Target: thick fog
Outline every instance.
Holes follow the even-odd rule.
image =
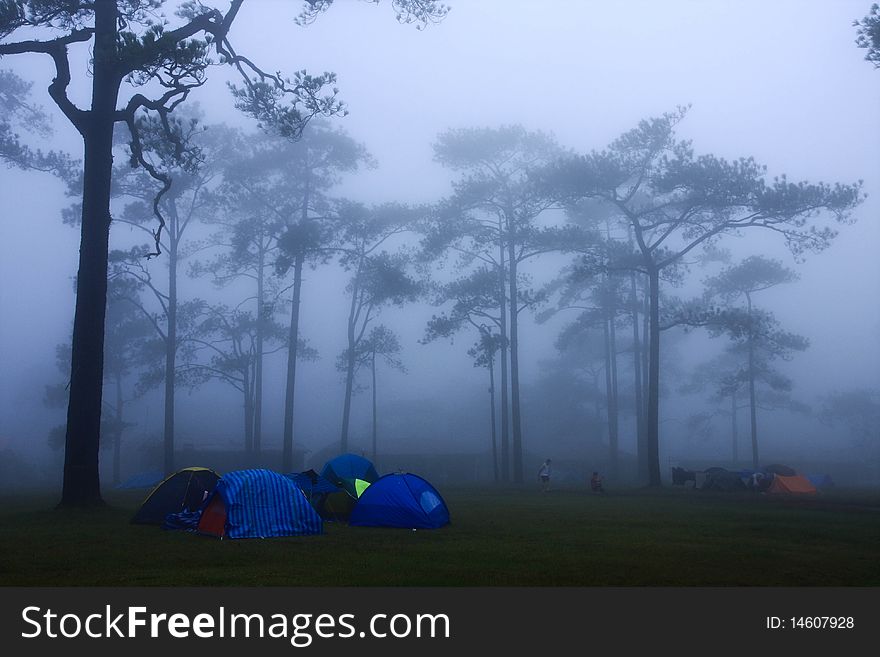
[[[880,425],[859,429],[845,416],[824,414],[835,395],[865,393],[876,407],[880,376],[880,221],[880,73],[856,46],[853,22],[868,13],[867,0],[804,1],[534,2],[452,0],[445,20],[421,28],[396,22],[392,2],[337,1],[307,27],[294,24],[299,5],[285,0],[248,1],[229,35],[237,50],[270,71],[332,71],[348,114],[319,120],[325,126],[342,129],[370,153],[376,165],[342,175],[326,196],[371,205],[400,202],[425,214],[452,195],[463,173],[444,166],[434,158],[434,145],[445,130],[517,126],[551,135],[562,149],[581,155],[602,149],[643,120],[690,106],[674,132],[699,154],[728,159],[751,157],[767,167],[766,179],[852,184],[862,180],[865,197],[826,249],[796,259],[775,230],[750,229],[722,237],[716,246],[729,252],[729,261],[692,262],[674,281],[662,281],[663,297],[687,300],[702,296],[707,279],[753,255],[775,259],[797,273],[797,279],[754,294],[755,305],[773,312],[783,329],[807,338],[810,346],[772,364],[792,385],[784,408],[758,410],[761,459],[849,473],[858,484],[880,481]],[[41,484],[59,484],[63,451],[50,445],[49,433],[65,420],[65,407],[46,405],[46,387],[65,383],[67,375],[56,364],[56,347],[70,343],[80,229],[62,222],[62,210],[78,201],[55,175],[9,167],[0,170],[3,211],[0,279],[0,450]],[[397,334],[403,372],[380,360],[377,366],[377,460],[383,470],[408,469],[434,455],[459,456],[469,464],[468,477],[487,482],[492,477],[488,371],[467,354],[480,335],[467,324],[453,337],[422,343],[431,317],[450,310],[423,296],[416,301],[383,307],[371,325],[383,324]],[[547,312],[560,304],[554,295],[519,314],[519,356],[525,477],[529,480],[548,456],[574,481],[590,469],[609,467],[605,373],[601,358],[581,367],[557,350],[557,339],[578,311]],[[334,257],[304,268],[299,334],[317,353],[317,359],[300,361],[297,372],[294,446],[305,451],[296,466],[316,468],[339,447],[345,388],[336,360],[346,345],[350,274]],[[664,478],[673,464],[732,464],[730,419],[706,386],[683,392],[696,367],[722,354],[730,341],[697,328],[664,330],[661,339],[660,464]],[[243,394],[216,379],[193,387],[180,383],[176,393],[176,445],[191,454],[243,449]],[[161,383],[127,403],[121,476],[162,468],[163,396]],[[47,56],[4,57],[0,64],[33,84],[30,99],[52,117],[52,136],[21,133],[26,142],[82,158],[82,141],[45,92],[54,72]],[[201,111],[209,131],[223,122],[256,139],[258,124],[235,109],[226,83],[239,80],[230,68],[216,66],[179,112]],[[208,263],[224,250],[218,245],[188,254],[179,268],[178,292],[181,303],[198,298],[253,312],[253,291],[249,278],[219,288],[208,274],[191,276],[194,263]],[[286,351],[276,344],[267,349],[263,374],[262,449],[277,456],[282,444]],[[632,394],[631,326],[619,321],[619,451],[630,459],[637,452]],[[371,455],[372,398],[369,368],[361,368],[351,410],[350,451]],[[521,265],[535,291],[551,283],[577,255],[551,251]],[[439,285],[463,275],[452,255],[408,270]],[[138,228],[114,220],[110,248],[126,250],[149,242]],[[196,219],[182,241],[190,253],[219,230],[216,224]],[[418,254],[423,236],[415,228],[391,238],[383,248]],[[738,463],[750,465],[749,410],[739,411]],[[141,261],[157,283],[166,284],[168,255]],[[75,74],[70,97],[83,107],[88,103],[89,80]],[[546,226],[566,224],[563,209],[549,209],[539,219]],[[82,72],[88,53],[73,45],[71,57]],[[110,481],[110,449],[101,451],[103,479]],[[114,198],[113,217],[121,216],[131,197]],[[275,319],[287,327],[290,306],[278,304]],[[130,397],[139,374],[136,367],[124,379]],[[635,480],[635,467],[621,467],[620,479]],[[155,300],[145,294],[143,303],[155,314]],[[104,400],[116,394],[108,381]]]

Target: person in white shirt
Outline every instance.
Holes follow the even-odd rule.
[[[538,475],[541,481],[542,488],[542,492],[548,492],[550,484],[551,468],[551,459],[548,458],[541,466],[538,472]]]

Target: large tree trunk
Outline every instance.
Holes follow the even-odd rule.
[[[377,399],[376,376],[376,355],[374,351],[371,358],[372,396],[372,460],[374,464],[376,463],[377,449]]]
[[[244,425],[245,439],[244,445],[245,451],[248,455],[253,454],[253,433],[254,403],[252,391],[252,387],[249,382],[251,376],[250,371],[245,371],[243,379]]]
[[[756,406],[756,397],[754,372],[752,367],[753,363],[753,349],[750,343],[749,350],[749,359],[750,363],[749,372],[749,393],[750,415],[751,440],[752,452],[752,460],[753,468],[757,470],[759,462],[757,431]]]
[[[737,400],[736,391],[734,390],[731,394],[732,442],[732,458],[735,465],[738,461],[738,437],[737,414]]]
[[[116,71],[116,39],[117,13],[115,0],[99,0],[95,6],[95,37],[93,71],[92,105],[83,129],[84,149],[84,165],[81,238],[71,359],[71,373],[65,444],[65,455],[61,507],[103,504],[100,491],[99,460],[100,425],[102,400],[104,328],[106,305],[113,135],[117,97],[121,80]]]
[[[616,310],[614,310],[609,323],[609,336],[612,382],[612,401],[611,412],[613,444],[611,447],[611,455],[612,459],[611,468],[611,473],[615,478],[619,476],[619,393],[615,320]]]
[[[347,351],[345,393],[340,444],[340,448],[343,453],[348,451],[350,416],[353,387],[355,372],[355,350],[357,346],[355,336],[358,299],[360,293],[358,281],[361,274],[360,265],[355,275],[347,331],[348,346]]]
[[[648,406],[649,390],[650,318],[649,282],[646,275],[644,282],[644,291],[642,301],[642,340],[641,344],[642,360],[642,396],[643,404],[642,408],[644,453],[642,464],[644,475],[641,481],[648,482],[650,478],[650,464],[648,433]]]
[[[609,467],[612,477],[617,478],[619,438],[616,368],[616,344],[613,326],[613,318],[607,318],[603,323],[603,329],[605,349],[606,377],[606,400],[609,446]]]
[[[288,339],[288,351],[284,414],[282,459],[284,472],[291,472],[293,468],[293,445],[296,371],[297,367],[299,318],[301,301],[302,273],[305,258],[304,245],[300,245],[300,249],[296,254],[294,260],[294,275],[291,305],[291,315]],[[303,225],[309,221],[310,191],[310,175],[307,167],[304,177],[304,192],[300,220]]]
[[[121,373],[117,371],[114,375],[116,399],[115,410],[115,421],[113,445],[113,469],[112,476],[114,485],[118,484],[120,480],[121,445],[124,423],[124,416],[123,407],[124,403],[122,387],[122,377]]]
[[[633,339],[633,354],[635,411],[637,442],[637,476],[640,481],[647,481],[647,453],[646,436],[644,424],[644,412],[642,364],[642,353],[639,330],[638,296],[634,271],[630,276],[631,310],[631,315]]]
[[[518,346],[518,291],[516,277],[517,271],[516,262],[515,242],[512,224],[508,244],[508,272],[510,295],[510,341],[511,405],[513,481],[517,483],[523,483],[523,459],[519,377]]]
[[[601,425],[603,414],[603,409],[600,397],[598,394],[594,396],[594,400],[592,412],[594,425],[598,427]],[[598,392],[599,389],[599,374],[594,372],[593,379],[593,385]],[[592,440],[595,438],[591,435],[588,436]],[[591,446],[595,443],[591,442]]]
[[[649,352],[647,433],[649,487],[658,487],[662,485],[659,458],[659,383],[660,349],[659,296],[659,270],[652,267],[649,271]]]
[[[609,332],[607,318],[602,320],[603,338],[604,366],[605,389],[606,395],[605,401],[606,429],[608,433],[609,449],[609,464],[614,440],[612,436],[612,381]]]
[[[608,407],[609,454],[609,470],[613,478],[618,478],[619,424],[617,355],[616,338],[616,302],[617,288],[610,276],[606,275],[605,279],[606,291],[604,302],[606,317],[604,324],[605,332],[606,364],[608,372],[608,393],[607,397]],[[609,222],[606,221],[606,236],[609,242],[611,238]]]
[[[495,395],[494,368],[494,359],[490,353],[488,361],[488,366],[490,382],[489,391],[490,407],[491,429],[491,442],[493,470],[493,481],[498,484],[499,478],[496,427]]]
[[[510,478],[509,414],[508,397],[508,346],[506,290],[504,244],[499,238],[499,294],[500,328],[501,344],[500,348],[501,370],[501,469],[502,481],[508,482]],[[501,235],[501,225],[499,219],[499,236]]]
[[[355,368],[354,355],[353,353],[354,347],[350,345],[349,349],[346,367],[346,375],[345,392],[342,425],[340,441],[340,450],[344,453],[348,452],[349,430],[353,383]],[[353,346],[353,340],[348,343]]]
[[[178,343],[177,336],[177,312],[178,306],[177,283],[178,245],[176,237],[176,226],[172,226],[169,248],[169,287],[165,344],[164,416],[164,432],[163,441],[164,469],[166,476],[174,472],[175,386],[176,355]]]
[[[293,449],[295,390],[298,342],[298,329],[304,256],[299,252],[295,257],[294,268],[294,276],[291,307],[291,315],[288,340],[287,372],[285,394],[283,441],[283,472],[291,472],[293,468]]]
[[[757,430],[757,419],[756,415],[757,407],[756,403],[754,339],[752,321],[752,306],[750,296],[746,294],[748,306],[748,320],[749,324],[748,341],[748,381],[749,395],[751,439],[753,468],[757,470],[759,466],[759,460]]]
[[[257,318],[255,351],[254,416],[253,451],[258,455],[261,451],[262,429],[262,394],[263,372],[264,331],[265,321],[264,276],[265,254],[263,246],[263,237],[261,233],[258,250],[257,287]]]

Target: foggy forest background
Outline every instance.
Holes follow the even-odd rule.
[[[272,69],[334,71],[346,114],[311,120],[298,141],[266,130],[232,105],[233,74],[221,67],[173,113],[196,156],[171,166],[160,147],[148,156],[174,179],[160,206],[167,224],[156,245],[155,179],[128,162],[126,128],[118,125],[114,173],[100,462],[105,486],[139,472],[195,465],[223,468],[256,465],[282,470],[317,468],[341,449],[375,458],[379,471],[417,470],[442,483],[531,480],[544,458],[553,458],[558,480],[578,485],[596,468],[618,484],[645,483],[644,438],[647,389],[648,276],[633,263],[637,240],[625,213],[663,206],[663,193],[716,186],[733,197],[741,184],[793,185],[811,198],[778,194],[779,214],[805,217],[800,237],[774,228],[729,229],[689,251],[688,221],[677,226],[663,246],[684,253],[660,272],[659,465],[665,479],[673,465],[752,467],[755,443],[761,465],[779,461],[853,484],[880,483],[880,261],[876,256],[880,187],[880,74],[854,43],[865,2],[681,3],[553,3],[455,2],[443,20],[419,30],[395,23],[388,6],[341,1],[303,28],[287,4],[265,0],[243,12],[233,31],[242,51]],[[11,165],[0,174],[4,213],[0,287],[0,485],[59,486],[62,464],[78,240],[81,142],[44,92],[53,72],[48,63],[33,56],[2,59],[0,88],[7,124],[30,149],[55,160],[36,171]],[[631,195],[616,205],[577,181],[645,156],[646,178],[669,169],[663,155],[691,166],[669,190],[630,182]],[[503,218],[514,204],[522,224],[516,243],[504,242]],[[294,399],[287,398],[292,320],[298,341]],[[169,351],[173,353],[174,417],[167,416]],[[516,363],[511,361],[511,318],[517,321]],[[86,79],[72,85],[71,96],[87,99]],[[162,136],[155,119],[143,122],[144,135]],[[643,220],[665,241],[657,213]]]

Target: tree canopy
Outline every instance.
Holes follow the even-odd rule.
[[[714,249],[721,237],[739,234],[746,229],[763,229],[779,235],[796,258],[828,248],[837,233],[834,224],[849,221],[851,210],[863,200],[862,184],[790,182],[784,174],[767,181],[765,168],[750,157],[729,160],[709,154],[697,155],[690,141],[676,138],[675,128],[688,112],[684,106],[658,117],[647,119],[612,142],[606,149],[560,159],[533,176],[534,183],[570,206],[588,199],[606,206],[633,238],[635,251],[617,266],[644,272],[649,281],[649,319],[647,427],[650,484],[661,485],[659,462],[660,275],[665,270],[679,266],[685,256],[698,249]]]
[[[853,24],[857,29],[857,36],[856,43],[858,47],[866,50],[865,60],[873,63],[875,68],[880,68],[880,4],[874,3],[871,7],[868,14],[860,20],[856,20]]]

